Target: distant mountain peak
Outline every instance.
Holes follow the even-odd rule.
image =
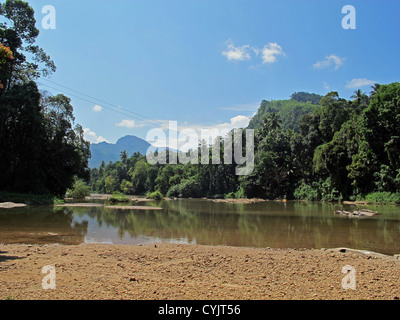
[[[89,161],[89,168],[98,168],[103,160],[107,163],[111,161],[114,162],[119,161],[121,152],[125,150],[128,154],[130,156],[137,152],[145,155],[147,151],[151,144],[144,140],[135,136],[131,135],[127,135],[118,139],[117,143],[113,144],[111,143],[103,142],[96,144],[91,144],[90,150],[91,148],[92,157]]]

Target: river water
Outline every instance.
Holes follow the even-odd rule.
[[[50,244],[54,243],[67,244],[102,243],[136,245],[148,243],[160,243],[164,242],[207,245],[224,245],[248,247],[293,248],[323,248],[346,247],[390,254],[400,253],[400,206],[367,206],[367,208],[381,212],[379,216],[368,218],[350,218],[333,214],[338,204],[333,204],[290,201],[286,203],[270,201],[251,204],[232,204],[196,199],[181,199],[168,201],[143,203],[139,205],[163,207],[160,211],[145,210],[119,210],[100,207],[81,208],[73,207],[68,208],[34,207],[7,209],[0,209],[0,243]],[[354,205],[344,207],[349,210],[355,209]]]

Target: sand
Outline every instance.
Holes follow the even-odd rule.
[[[174,300],[306,300],[321,299],[325,300],[348,299],[400,299],[400,261],[395,258],[382,255],[365,254],[349,250],[306,250],[239,248],[235,247],[167,244],[156,244],[140,246],[132,246],[97,244],[84,244],[75,246],[55,245],[0,245],[0,299],[96,300],[113,299],[136,300],[157,300],[161,299]],[[42,273],[42,268],[48,265],[54,266],[56,276],[56,288],[47,290],[42,288],[42,279],[47,275]],[[342,280],[351,274],[343,274],[342,269],[347,265],[353,266],[354,270],[356,289],[343,289]]]

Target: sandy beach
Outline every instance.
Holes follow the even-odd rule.
[[[219,246],[215,247],[194,245],[160,244],[137,246],[127,246],[100,244],[86,244],[75,246],[53,245],[0,245],[0,299],[49,300],[94,300],[113,299],[136,300],[226,300],[319,300],[400,299],[400,261],[395,257],[361,253],[350,250],[329,249],[315,250],[264,249],[229,247]],[[54,267],[56,288],[45,290],[42,286],[42,281],[48,274],[42,274],[42,268],[49,265]],[[351,275],[342,273],[342,268],[347,265],[352,266],[354,270],[356,289],[344,289],[342,282],[345,277]]]

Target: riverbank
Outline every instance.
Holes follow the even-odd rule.
[[[0,299],[49,299],[53,300],[66,299],[102,300],[107,299],[157,300],[198,299],[268,300],[317,299],[329,300],[344,299],[400,299],[400,260],[388,256],[365,254],[350,250],[293,250],[242,248],[234,247],[167,244],[156,244],[141,246],[130,246],[95,244],[86,244],[75,246],[53,245],[0,245]],[[45,275],[41,273],[42,268],[48,265],[54,266],[56,274],[56,290],[46,290],[42,289],[42,280]],[[341,272],[345,265],[354,266],[356,278],[356,289],[343,290],[342,281],[346,275]]]
[[[12,193],[0,191],[0,203],[14,203],[18,205],[22,204],[29,205],[54,205],[63,204],[64,200],[57,197],[51,194],[38,194]]]

